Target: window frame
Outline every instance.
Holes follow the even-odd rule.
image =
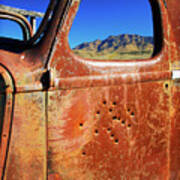
[[[167,10],[166,4],[160,0],[148,0],[151,7],[153,23],[153,29],[154,47],[153,52],[151,57],[146,59],[130,59],[126,60],[120,59],[116,59],[110,60],[110,61],[120,61],[118,62],[125,61],[125,62],[132,61],[139,61],[145,60],[147,61],[155,58],[161,54],[163,54],[164,49],[165,49],[164,39],[166,35],[166,32],[163,31],[167,25],[165,22],[161,13]],[[71,0],[71,2],[72,4],[76,2],[78,3],[78,4],[75,11],[75,9],[71,11],[74,11],[73,17],[69,17],[70,15],[70,13],[68,11],[69,15],[65,18],[68,18],[64,21],[71,21],[71,23],[67,29],[67,30],[63,27],[65,29],[61,30],[58,31],[62,31],[67,31],[64,39],[68,39],[72,24],[75,17],[79,8],[81,1],[82,0]],[[71,48],[70,49],[69,40],[67,46],[67,42],[65,42],[66,45],[71,52],[70,54],[74,57],[75,56],[77,56],[77,58],[81,58],[85,60],[98,61],[109,61],[109,59],[102,60],[96,59],[84,58],[75,54]],[[72,15],[72,12],[71,13]]]
[[[126,59],[127,61],[130,60],[139,60],[150,59],[154,57],[161,52],[164,47],[163,40],[163,30],[162,26],[163,26],[162,22],[161,11],[160,5],[157,0],[156,1],[150,0],[148,0],[151,10],[152,15],[153,29],[153,36],[152,36],[154,43],[153,47],[153,51],[151,55],[152,56],[148,58],[138,59],[132,58],[134,59]],[[70,48],[71,52],[75,55],[73,56],[78,56],[80,58],[90,60],[97,60],[101,61],[106,60],[104,61],[111,60],[109,61],[126,60],[124,59],[117,59],[119,58],[111,59],[104,59],[90,58],[84,57],[80,55],[76,54],[73,52],[73,48]],[[82,0],[79,0],[79,3],[78,8],[76,12],[76,14],[73,18],[73,20],[71,24],[71,28],[69,28],[68,34],[68,38],[69,40],[69,34],[71,30],[74,20],[75,19],[80,7],[81,1]],[[77,46],[82,44],[83,42],[77,45]],[[69,41],[68,40],[69,47],[70,47]],[[89,42],[87,43],[92,43],[93,41]],[[88,41],[84,42],[85,43]]]
[[[19,41],[23,44],[27,46],[27,47],[32,46],[38,44],[38,42],[42,40],[44,36],[44,32],[48,25],[49,21],[51,21],[54,11],[56,4],[57,3],[56,0],[49,0],[49,3],[45,13],[44,17],[43,17],[39,27],[33,36],[31,31],[30,34],[31,36],[28,40],[27,38],[24,40],[16,39],[9,37],[6,39],[11,39]],[[25,20],[27,25],[32,27],[29,22],[27,18],[24,16],[17,13],[13,13],[12,13],[6,10],[6,12],[13,15],[14,14],[14,16],[16,15],[17,17],[15,21],[17,22],[18,20],[18,18],[23,19],[24,22]],[[25,31],[22,28],[21,26],[22,31]],[[40,40],[37,39],[41,38],[40,39]],[[43,34],[43,37],[42,35]],[[3,36],[2,37],[3,39]]]

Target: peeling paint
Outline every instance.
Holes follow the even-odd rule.
[[[58,2],[57,8],[47,32],[40,43],[19,53],[15,53],[10,51],[0,50],[0,71],[7,85],[0,95],[4,93],[7,97],[2,133],[0,150],[1,154],[0,165],[0,175],[3,180],[34,180],[38,179],[63,180],[100,180],[141,179],[178,180],[180,176],[180,115],[179,111],[180,103],[180,82],[172,80],[172,72],[180,69],[180,54],[179,50],[180,42],[180,20],[180,8],[178,0],[166,0],[167,8],[162,0],[157,1],[161,8],[163,35],[163,46],[159,54],[149,59],[141,60],[127,60],[103,61],[80,58],[73,54],[68,43],[68,34],[79,6],[80,0],[74,0],[67,4],[65,0]],[[42,79],[45,72],[50,72],[49,78]],[[43,87],[46,82],[47,88]]]

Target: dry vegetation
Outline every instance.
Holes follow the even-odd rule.
[[[121,35],[117,36],[110,36],[106,39],[102,41],[100,40],[92,41],[94,42],[83,43],[75,47],[73,50],[75,54],[84,58],[97,59],[101,59],[101,60],[105,59],[114,60],[123,59],[121,60],[134,59],[144,59],[149,58],[152,56],[153,50],[153,38],[151,37],[146,37],[135,35]]]

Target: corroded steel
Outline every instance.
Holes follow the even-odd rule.
[[[179,0],[151,0],[155,25],[155,42],[161,44],[155,48],[160,50],[153,58],[142,60],[128,60],[104,61],[84,59],[73,54],[68,43],[68,34],[79,6],[80,0],[64,1],[52,1],[56,7],[53,15],[45,34],[39,43],[18,53],[0,50],[0,63],[5,67],[3,71],[11,77],[12,86],[5,94],[14,97],[14,105],[10,108],[13,112],[11,118],[4,116],[4,124],[3,129],[10,140],[1,141],[1,178],[8,180],[46,179],[53,180],[89,180],[93,179],[104,180],[135,179],[180,180],[180,114],[179,110],[180,102],[180,82],[172,80],[172,71],[180,68],[180,5]],[[162,43],[161,38],[156,35],[162,35]]]
[[[11,133],[11,138],[9,146],[8,155],[6,162],[6,167],[4,171],[4,179],[13,180],[17,180],[21,179],[26,180],[26,179],[31,180],[38,180],[36,179],[42,180],[46,179],[46,169],[47,159],[46,150],[47,146],[46,141],[46,133],[45,98],[45,92],[35,92],[31,93],[19,93],[15,95],[14,112]]]
[[[2,84],[2,79],[0,80],[1,88],[0,95],[1,103],[0,101],[1,107],[1,114],[0,119],[1,117],[1,122],[3,121],[0,134],[1,139],[0,148],[0,177],[2,177],[4,165],[7,155],[8,143],[10,136],[9,138],[9,133],[11,125],[11,118],[13,110],[14,96],[12,93],[13,90],[14,92],[14,87],[13,83],[12,78],[5,68],[1,66],[0,67],[0,74],[4,81]],[[2,96],[4,96],[3,100],[2,97]]]
[[[1,5],[0,6],[0,10],[5,10],[11,12],[17,13],[22,15],[25,16],[38,17],[42,17],[40,18],[44,17],[44,13],[31,11],[26,10],[22,9],[14,8],[9,6]]]

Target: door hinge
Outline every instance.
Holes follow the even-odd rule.
[[[173,70],[172,73],[172,80],[180,80],[180,70]]]

